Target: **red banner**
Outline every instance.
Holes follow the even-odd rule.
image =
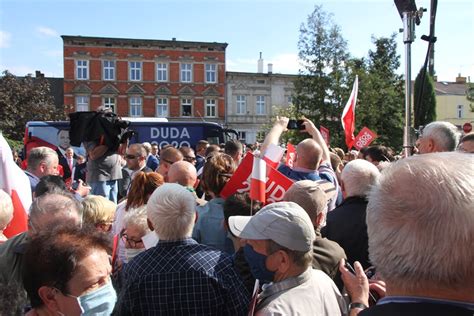
[[[296,150],[294,146],[290,143],[287,143],[286,163],[286,165],[293,169],[293,164],[296,157]]]
[[[368,146],[377,138],[377,134],[372,131],[366,127],[364,127],[359,133],[355,139],[354,143],[354,147],[358,150],[359,150],[364,147]]]
[[[235,193],[242,193],[250,191],[251,176],[254,156],[250,153],[248,153],[243,159],[234,174],[221,191],[220,196],[224,199]],[[266,189],[265,187],[266,204],[281,201],[286,191],[290,188],[293,183],[293,181],[285,176],[281,173],[267,164],[266,173]]]
[[[329,129],[325,128],[324,126],[320,126],[320,132],[322,136],[322,137],[325,141],[327,146],[331,145],[330,144],[330,134]]]

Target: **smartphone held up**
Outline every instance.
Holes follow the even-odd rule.
[[[305,128],[304,124],[304,120],[297,120],[291,119],[288,121],[287,128],[287,129],[292,130],[304,130]]]

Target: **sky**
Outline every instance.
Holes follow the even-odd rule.
[[[259,52],[262,52],[266,72],[268,63],[273,63],[273,73],[296,74],[301,66],[298,61],[298,49],[299,29],[317,5],[322,5],[325,11],[333,14],[333,20],[340,26],[343,38],[347,40],[349,53],[354,57],[367,57],[369,50],[373,50],[372,37],[387,37],[395,32],[401,64],[398,72],[403,75],[405,64],[405,48],[403,42],[403,34],[397,32],[404,25],[392,0],[342,0],[320,1],[298,0],[100,0],[0,0],[0,71],[7,70],[20,76],[40,70],[48,77],[63,77],[62,40],[60,35],[71,35],[167,40],[174,38],[178,40],[228,43],[226,54],[227,71],[256,72]],[[454,81],[459,74],[474,80],[474,0],[439,0],[436,21],[435,70],[439,81]],[[423,65],[428,43],[420,39],[422,34],[429,35],[429,16],[430,0],[416,0],[417,6],[428,9],[415,30],[416,38],[412,45],[412,80]]]

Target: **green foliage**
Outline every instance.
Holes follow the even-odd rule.
[[[48,81],[43,78],[33,78],[29,75],[25,77],[17,77],[5,70],[0,78],[0,129],[6,137],[17,141],[21,141],[24,133],[25,125],[28,121],[39,120],[56,120],[65,119],[65,115],[64,108],[58,108],[54,106],[53,98],[50,94],[50,89]]]
[[[420,125],[425,126],[431,122],[436,121],[436,97],[433,80],[426,70],[422,67],[419,72],[415,80],[414,89],[414,127],[418,129]],[[421,78],[424,71],[425,75],[425,79],[423,87],[423,94],[421,99],[419,103],[421,84]]]

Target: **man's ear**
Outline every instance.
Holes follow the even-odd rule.
[[[339,184],[342,192],[343,197],[345,198],[346,196],[345,188],[343,180],[341,179]]]
[[[149,219],[147,217],[147,224],[148,228],[152,231],[154,231],[154,229],[153,225]]]
[[[278,253],[279,259],[279,264],[277,270],[277,271],[281,273],[285,273],[290,269],[291,265],[292,264],[291,259],[288,254],[284,251],[283,250],[279,250]]]
[[[316,228],[321,226],[324,221],[325,214],[326,213],[322,212],[320,213],[319,213],[315,219],[315,223],[312,224],[314,224]]]
[[[434,139],[429,138],[427,142],[428,143],[427,147],[428,145],[428,149],[430,153],[435,151],[436,147],[435,149],[436,146],[434,141],[432,140]]]
[[[57,293],[58,295],[57,290],[47,286],[41,286],[38,290],[38,294],[41,299],[46,307],[49,309],[47,310],[57,311],[58,309],[58,305],[56,299]]]

